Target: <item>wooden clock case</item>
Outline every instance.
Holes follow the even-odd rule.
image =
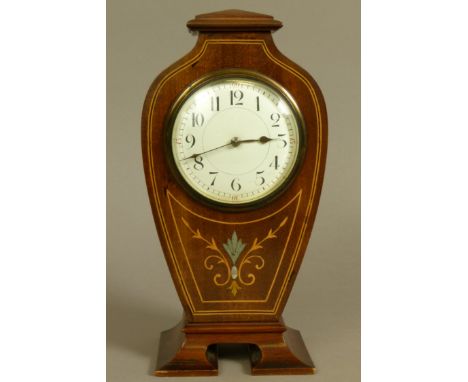
[[[204,375],[217,375],[217,344],[228,343],[249,344],[253,374],[312,374],[315,369],[299,332],[285,326],[281,316],[305,252],[318,206],[325,165],[327,141],[327,123],[325,103],[317,85],[309,74],[278,51],[270,33],[282,27],[282,23],[270,16],[248,12],[231,10],[198,16],[187,23],[188,29],[198,33],[198,40],[193,50],[161,73],[150,87],[144,105],[142,117],[142,144],[145,175],[155,223],[168,266],[184,310],[183,320],[176,327],[161,334],[158,362],[155,374],[159,376]],[[304,158],[294,178],[286,190],[273,201],[255,208],[228,211],[201,202],[180,184],[168,159],[169,154],[165,137],[172,107],[180,95],[201,78],[217,71],[238,69],[266,76],[285,88],[294,99],[302,115],[306,132]]]

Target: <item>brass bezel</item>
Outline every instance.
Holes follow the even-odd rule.
[[[164,126],[165,132],[165,156],[172,174],[181,187],[195,200],[208,206],[222,211],[235,212],[239,212],[263,207],[278,198],[290,185],[296,176],[303,162],[306,149],[306,132],[304,120],[295,100],[287,90],[277,82],[263,74],[249,70],[232,68],[216,71],[208,74],[198,79],[189,85],[177,98],[173,104],[166,118]],[[282,96],[286,100],[292,111],[298,126],[298,152],[296,160],[290,173],[283,182],[271,193],[257,200],[243,203],[226,203],[211,199],[200,193],[189,184],[184,178],[177,167],[172,150],[172,133],[177,114],[188,97],[209,82],[220,80],[221,79],[245,79],[260,82],[272,88]]]

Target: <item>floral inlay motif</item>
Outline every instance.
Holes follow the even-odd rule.
[[[244,243],[234,230],[232,234],[222,246],[224,252],[220,249],[214,238],[208,239],[203,236],[198,228],[195,231],[183,217],[182,220],[183,224],[189,229],[192,234],[192,238],[205,242],[206,246],[205,248],[211,251],[205,258],[203,263],[206,270],[212,271],[215,265],[222,265],[225,270],[222,274],[218,272],[213,275],[213,281],[216,286],[221,287],[228,285],[227,288],[234,297],[242,287],[253,285],[256,280],[256,276],[252,272],[245,275],[243,271],[246,264],[253,264],[256,270],[261,270],[265,265],[265,260],[262,255],[255,253],[264,247],[261,245],[268,240],[277,238],[276,234],[286,223],[289,217],[285,217],[278,226],[274,230],[270,228],[267,234],[259,241],[257,237],[246,251],[247,243]]]

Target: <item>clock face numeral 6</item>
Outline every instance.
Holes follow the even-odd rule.
[[[232,205],[254,204],[272,197],[289,183],[299,162],[303,137],[301,120],[294,102],[288,94],[273,82],[252,76],[233,75],[214,77],[203,82],[179,100],[169,127],[170,133],[172,158],[181,179],[192,193],[217,204]]]
[[[240,183],[239,182],[239,178],[234,178],[231,183],[231,187],[233,191],[240,191],[241,189],[242,188]]]

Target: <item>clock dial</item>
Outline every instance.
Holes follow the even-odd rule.
[[[255,78],[235,76],[229,77],[224,76],[206,81],[180,100],[171,128],[171,149],[176,168],[189,187],[205,198],[218,203],[232,205],[253,203],[274,195],[289,181],[299,160],[300,148],[303,144],[302,139],[302,128],[294,102],[287,93],[274,84]]]

